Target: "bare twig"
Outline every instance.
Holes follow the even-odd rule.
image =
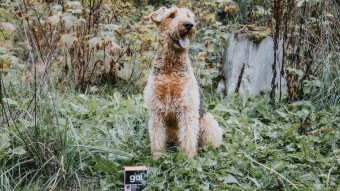
[[[329,169],[327,177],[326,185],[326,189],[328,187],[329,183],[330,175],[332,170],[335,165],[334,163],[333,166]]]
[[[273,169],[266,166],[255,160],[244,152],[243,150],[242,152],[246,158],[247,158],[251,161],[263,167],[273,173],[277,175],[286,181],[296,189],[298,189],[298,187],[288,179],[281,174],[276,171]]]

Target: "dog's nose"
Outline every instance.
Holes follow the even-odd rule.
[[[187,21],[187,22],[184,23],[184,26],[186,30],[190,31],[192,29],[193,25],[192,23]]]

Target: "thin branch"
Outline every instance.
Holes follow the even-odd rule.
[[[290,184],[296,189],[298,189],[298,187],[288,179],[281,174],[276,171],[273,169],[266,166],[255,160],[244,152],[243,150],[242,152],[246,158],[247,158],[253,162],[263,167],[268,170],[277,175],[286,181]]]
[[[329,184],[330,175],[332,170],[335,165],[334,163],[333,166],[330,168],[327,176],[326,187],[327,188]]]

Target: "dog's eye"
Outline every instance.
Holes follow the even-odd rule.
[[[173,18],[171,19],[175,18],[176,15],[175,14],[171,14],[169,17],[169,18]]]

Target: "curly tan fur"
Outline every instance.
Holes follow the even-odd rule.
[[[158,41],[157,54],[153,62],[153,67],[144,91],[144,99],[150,115],[149,124],[149,131],[151,143],[151,149],[153,157],[157,159],[160,155],[156,152],[165,150],[167,142],[173,142],[185,150],[188,157],[190,158],[194,156],[198,145],[203,146],[211,142],[216,148],[222,143],[222,130],[211,114],[200,111],[200,99],[199,88],[188,55],[188,47],[190,39],[194,38],[196,31],[196,24],[194,20],[194,14],[187,9],[174,7],[168,8],[162,7],[158,10],[150,14],[151,19],[157,25],[158,31]]]

